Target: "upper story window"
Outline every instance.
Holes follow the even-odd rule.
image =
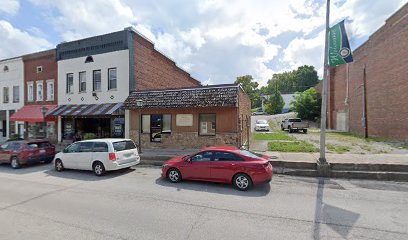
[[[19,86],[13,86],[13,103],[19,103],[20,101],[20,91]]]
[[[94,62],[93,57],[91,56],[87,56],[85,60],[85,63]]]
[[[28,82],[27,85],[27,92],[28,96],[27,97],[27,101],[31,102],[34,101],[34,86],[33,82]]]
[[[39,73],[43,72],[43,67],[41,66],[37,66],[36,68],[36,72]]]
[[[68,73],[66,77],[66,93],[73,93],[73,73]]]
[[[117,89],[117,68],[109,68],[108,71],[108,90],[112,90]]]
[[[86,73],[85,71],[83,72],[79,72],[79,92],[86,92]]]
[[[9,67],[7,65],[3,67],[3,71],[6,72],[10,71],[9,70]]]
[[[93,91],[101,91],[101,70],[94,70],[93,73]]]
[[[44,97],[43,99],[43,81],[37,81],[36,86],[36,101],[43,101]]]
[[[53,101],[54,99],[54,81],[52,80],[47,80],[47,101]]]
[[[9,101],[9,91],[8,87],[3,87],[3,103],[8,103]]]

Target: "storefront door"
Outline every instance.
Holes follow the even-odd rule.
[[[151,140],[153,142],[161,142],[162,124],[162,115],[151,115],[151,130],[150,128]]]

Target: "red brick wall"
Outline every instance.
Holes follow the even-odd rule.
[[[366,68],[367,112],[367,117],[368,135],[395,139],[408,140],[408,134],[408,56],[408,4],[407,4],[387,20],[385,25],[372,35],[367,42],[357,49],[354,53],[354,62],[349,65],[349,106],[344,105],[346,70],[345,65],[337,67],[331,74],[331,87],[330,92],[332,97],[330,102],[332,123],[330,127],[335,128],[335,112],[347,109],[349,109],[349,121],[350,131],[359,134],[364,134],[364,129],[362,123],[363,101],[363,79],[364,65]]]
[[[176,66],[175,62],[174,62],[153,48],[155,45],[137,34],[133,34],[135,53],[134,51],[135,68],[136,90],[143,90],[162,89],[171,88],[178,88],[200,86],[200,82],[191,77],[190,74]]]
[[[58,103],[58,87],[56,54],[55,49],[37,53],[30,54],[23,57],[24,65],[24,105],[47,105],[51,104],[53,105]],[[54,101],[46,101],[47,93],[47,86],[46,81],[54,78]],[[43,81],[43,97],[44,101],[36,101],[36,81],[41,80]],[[27,101],[28,95],[28,91],[27,82],[29,82],[32,81],[34,85],[34,101],[30,102]],[[37,73],[37,66],[42,66],[43,72]]]

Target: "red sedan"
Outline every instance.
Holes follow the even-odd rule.
[[[223,146],[218,147],[210,147],[202,149],[201,151],[192,155],[182,156],[171,159],[164,163],[162,167],[162,177],[166,177],[171,182],[175,183],[183,180],[193,180],[217,182],[227,183],[231,183],[239,190],[245,191],[249,189],[252,185],[271,181],[272,177],[272,166],[269,162],[269,157],[256,154],[246,150],[241,150],[235,147]]]

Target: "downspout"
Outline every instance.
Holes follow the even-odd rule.
[[[367,104],[366,87],[366,64],[364,64],[363,69],[363,100],[363,112],[362,123],[364,130],[364,137],[367,138],[368,138],[368,134],[367,117]]]
[[[347,118],[346,131],[349,132],[350,130],[349,126],[350,120],[350,115],[349,98],[349,63],[347,63],[346,66],[346,96],[344,102],[346,108],[347,114]]]

